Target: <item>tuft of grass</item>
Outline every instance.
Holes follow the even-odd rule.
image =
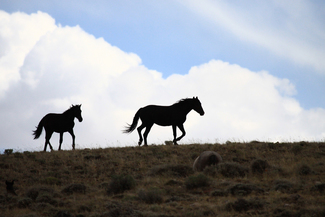
[[[267,168],[271,167],[270,166],[266,160],[258,159],[254,160],[251,164],[251,170],[253,174],[263,174]]]
[[[230,178],[240,177],[244,177],[249,173],[249,169],[248,168],[237,163],[219,163],[217,167],[219,172],[225,177]]]
[[[225,208],[227,211],[231,211],[233,210],[237,212],[245,212],[252,209],[257,210],[263,209],[265,203],[266,202],[259,198],[255,198],[248,200],[241,198],[240,198],[236,200],[237,201],[227,203]]]
[[[165,165],[160,165],[152,167],[148,173],[148,175],[153,176],[164,175],[171,176],[186,177],[191,174],[193,174],[193,168],[187,165],[179,165],[167,164],[163,164]]]
[[[154,188],[150,188],[152,189],[146,190],[141,189],[138,193],[138,196],[139,200],[144,202],[148,204],[162,203],[163,202],[162,191],[160,189]]]
[[[86,186],[84,184],[80,183],[73,183],[75,184],[71,184],[63,188],[64,189],[60,192],[70,195],[74,193],[80,193],[85,194],[86,188]]]
[[[296,170],[297,175],[304,176],[306,176],[312,174],[313,171],[312,170],[308,165],[304,164],[300,165],[299,165]]]
[[[4,152],[4,154],[9,155],[13,153],[13,149],[5,149]]]
[[[203,187],[209,186],[209,181],[208,177],[201,173],[200,174],[191,176],[187,178],[186,182],[185,180],[185,185],[187,189],[193,189]]]
[[[113,194],[123,193],[124,191],[133,189],[135,187],[136,183],[133,177],[129,175],[125,175],[121,174],[123,175],[113,175],[112,178],[111,183],[110,181],[107,191],[108,194],[114,193]]]

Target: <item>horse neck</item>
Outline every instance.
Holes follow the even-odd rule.
[[[189,103],[184,102],[181,104],[177,105],[177,108],[183,112],[187,115],[193,108],[192,107]]]
[[[75,117],[75,116],[72,110],[68,110],[66,111],[62,114],[68,118],[68,119],[72,119],[72,121]]]

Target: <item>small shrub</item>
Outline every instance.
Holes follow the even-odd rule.
[[[200,174],[196,176],[192,176],[188,177],[185,183],[187,189],[192,189],[201,187],[205,187],[209,185],[209,181],[208,177],[203,174]]]
[[[152,167],[148,173],[148,175],[153,176],[161,175],[165,175],[181,177],[185,177],[191,174],[193,174],[193,170],[190,166],[184,165],[178,165],[167,164],[163,165],[160,165]]]
[[[291,182],[284,180],[276,180],[274,184],[274,190],[279,191],[283,193],[290,193],[292,191],[293,185]]]
[[[23,198],[19,200],[18,203],[18,207],[21,208],[28,208],[33,201],[31,200],[33,199],[27,198]]]
[[[266,160],[256,159],[258,160],[254,160],[251,165],[251,170],[253,174],[263,174],[266,169],[270,167]]]
[[[38,196],[35,202],[40,203],[46,203],[50,204],[54,206],[58,206],[58,201],[52,198],[52,196],[45,194],[44,195]]]
[[[147,191],[143,190],[143,189],[138,192],[138,198],[142,201],[148,204],[161,203],[162,203],[163,199],[161,195],[161,191],[158,189],[154,188]]]
[[[243,177],[247,174],[248,174],[249,170],[248,168],[240,165],[241,164],[235,163],[221,163],[216,167],[218,167],[218,171],[224,176],[228,178]]]
[[[87,187],[83,184],[79,184],[78,183],[74,184],[71,184],[65,187],[61,192],[69,195],[75,193],[81,193],[85,194],[86,188]]]
[[[61,210],[57,211],[57,213],[53,216],[56,217],[73,217],[73,216],[69,211],[65,210]]]
[[[12,154],[13,150],[14,149],[5,149],[4,154],[8,155]]]
[[[301,153],[303,148],[302,145],[298,144],[296,145],[294,145],[291,149],[292,152],[296,155],[297,155]]]
[[[325,191],[325,183],[318,183],[314,185],[311,189],[313,191],[319,191],[320,193],[324,193]]]
[[[297,170],[297,174],[303,176],[310,175],[312,173],[312,169],[307,165],[303,164],[303,165],[298,166]]]
[[[227,211],[231,211],[233,210],[239,212],[247,211],[251,209],[256,209],[254,210],[261,209],[265,206],[263,205],[266,203],[258,198],[254,198],[254,199],[247,200],[240,198],[236,200],[237,201],[227,203],[226,205],[226,209]]]
[[[61,181],[57,178],[53,177],[46,177],[43,181],[44,184],[51,185],[61,185]]]
[[[220,190],[216,190],[211,192],[210,196],[217,197],[228,196],[228,191]]]
[[[19,152],[15,152],[14,155],[15,158],[23,158],[23,154]]]
[[[122,193],[127,190],[130,190],[134,188],[136,184],[134,179],[132,176],[128,175],[116,175],[112,176],[112,179],[107,190],[108,195],[109,194],[111,193],[115,194]]]
[[[53,194],[54,192],[55,191],[51,188],[45,187],[32,187],[34,188],[30,188],[26,193],[26,195],[27,197],[33,199],[31,200],[36,200],[37,197],[42,194]]]
[[[256,185],[246,184],[236,184],[228,189],[228,190],[232,195],[237,196],[245,196],[251,194],[252,190],[253,191],[260,193],[264,192],[264,190],[255,186]]]

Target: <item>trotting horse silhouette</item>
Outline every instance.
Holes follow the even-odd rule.
[[[83,119],[81,115],[81,105],[72,105],[70,108],[61,114],[58,114],[50,113],[43,117],[40,122],[36,130],[34,132],[33,130],[34,139],[37,139],[41,135],[43,127],[44,127],[46,135],[45,136],[45,142],[44,151],[46,151],[47,145],[48,143],[52,151],[53,149],[50,143],[50,139],[54,131],[60,134],[60,138],[58,151],[59,150],[61,150],[61,145],[63,141],[63,134],[64,132],[68,132],[71,134],[73,142],[72,145],[73,151],[75,148],[75,136],[73,130],[74,125],[74,120],[75,116],[81,123]]]
[[[198,98],[196,97],[190,98],[182,99],[176,103],[170,106],[149,105],[138,110],[134,117],[132,124],[127,126],[123,133],[130,133],[135,130],[139,119],[141,119],[142,123],[137,129],[139,136],[139,140],[138,145],[141,146],[144,136],[144,145],[147,146],[147,137],[154,123],[161,126],[168,126],[172,125],[174,139],[173,140],[174,145],[177,145],[177,141],[181,140],[186,134],[183,124],[186,119],[186,115],[193,109],[202,116],[204,115],[204,111]],[[182,134],[180,137],[176,138],[176,126],[181,130]],[[142,138],[141,132],[143,128],[146,128]]]

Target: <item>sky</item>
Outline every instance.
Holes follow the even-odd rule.
[[[133,1],[129,0],[114,1],[110,0],[87,1],[83,0],[55,1],[33,0],[0,0],[0,153],[5,149],[36,151],[43,151],[45,131],[38,140],[33,140],[32,132],[46,113],[62,113],[73,104],[81,104],[83,122],[75,121],[76,149],[137,146],[138,133],[123,134],[122,130],[132,119],[138,109],[150,104],[170,105],[184,98],[198,97],[205,112],[204,117],[191,110],[184,125],[187,134],[179,144],[199,143],[248,142],[254,140],[274,142],[313,141],[325,141],[325,1],[288,1],[272,0],[268,1],[182,0]],[[154,125],[148,137],[148,144],[161,144],[172,139],[172,128]],[[72,139],[69,134],[65,132],[62,149],[70,151]],[[54,149],[58,148],[59,136],[55,133],[50,141]]]

